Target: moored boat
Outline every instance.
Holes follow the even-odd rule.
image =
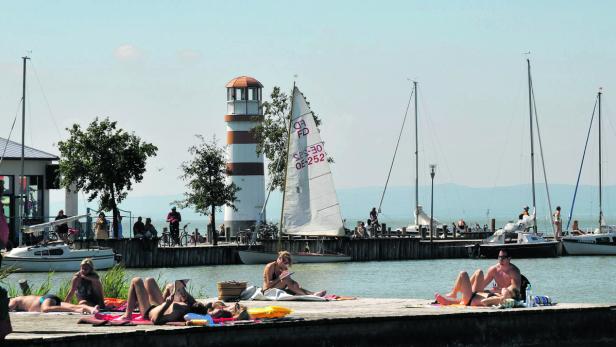
[[[342,254],[334,254],[312,253],[303,252],[292,254],[293,263],[322,263],[341,262],[350,261],[353,257]],[[276,260],[278,255],[274,252],[267,252],[244,250],[238,251],[242,263],[247,264],[265,264]]]
[[[597,93],[596,107],[598,105],[598,149],[599,156],[598,160],[599,176],[599,227],[595,229],[594,233],[585,234],[578,230],[573,230],[580,235],[570,234],[562,238],[563,245],[567,254],[572,255],[616,255],[616,226],[611,225],[607,225],[604,218],[602,200],[602,159],[601,155],[602,151],[601,130],[601,102],[602,90]],[[573,212],[573,208],[575,204],[575,199],[583,166],[586,148],[592,127],[594,116],[594,109],[592,115],[588,131],[584,153],[580,167],[571,209],[569,217],[569,223]],[[574,222],[574,229],[576,224]]]
[[[96,270],[100,270],[109,268],[115,265],[116,256],[111,248],[72,249],[66,244],[59,242],[54,242],[43,245],[17,247],[8,252],[3,256],[2,263],[2,267],[13,267],[19,272],[41,272],[54,271],[59,272],[78,271],[80,266],[81,261],[85,258],[92,258]]]

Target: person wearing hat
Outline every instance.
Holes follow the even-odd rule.
[[[79,272],[75,273],[71,282],[71,288],[64,301],[70,303],[75,293],[79,304],[91,306],[97,306],[104,307],[104,294],[103,287],[98,274],[95,271],[93,262],[91,258],[85,258],[81,263]]]
[[[172,207],[171,212],[169,212],[166,219],[169,224],[171,236],[173,241],[175,244],[179,244],[179,225],[182,219],[181,220],[181,215],[180,213],[176,211],[176,207]]]
[[[525,216],[529,216],[529,207],[527,206],[525,206],[519,216],[519,220],[523,220]]]

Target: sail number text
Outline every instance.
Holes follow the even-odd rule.
[[[295,166],[297,170],[299,170],[306,167],[306,166],[325,161],[325,155],[322,144],[316,144],[310,146],[305,149],[293,154],[293,158],[295,162]]]

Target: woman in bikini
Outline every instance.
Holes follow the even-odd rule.
[[[504,288],[498,293],[490,292],[486,292],[477,288],[475,283],[472,282],[468,275],[468,273],[463,271],[458,276],[451,292],[447,295],[435,294],[435,298],[436,302],[442,305],[454,305],[477,306],[489,306],[501,304],[506,299],[511,298],[519,300],[520,296],[520,290],[514,285]],[[458,298],[458,293],[462,294],[459,300]]]
[[[103,287],[98,274],[94,270],[94,265],[91,258],[85,258],[81,263],[79,272],[75,273],[71,282],[71,288],[64,301],[70,303],[74,295],[76,294],[79,304],[84,304],[90,306],[97,306],[104,307],[104,296]]]
[[[314,292],[309,291],[303,288],[295,281],[290,277],[291,273],[287,270],[292,263],[291,254],[287,251],[279,251],[277,260],[266,265],[263,274],[263,291],[273,288],[281,289],[286,291],[293,295],[310,295],[323,296],[327,293],[325,290]]]
[[[179,280],[172,284],[168,284],[163,293],[154,279],[150,278],[144,279],[137,277],[132,279],[128,294],[127,307],[125,313],[117,320],[131,320],[133,312],[137,306],[144,319],[149,319],[155,324],[163,324],[167,322],[178,321],[183,321],[184,315],[190,312],[203,314],[208,313],[205,305],[196,301],[186,290],[185,285],[185,281]]]

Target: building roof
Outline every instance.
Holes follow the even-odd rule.
[[[8,160],[21,159],[21,144],[16,142],[11,141],[0,137],[0,156],[1,158],[4,152],[4,156],[3,159]],[[48,160],[59,160],[58,156],[45,152],[26,146],[25,145],[24,152],[24,159],[29,160],[35,159]]]
[[[231,80],[231,81],[227,83],[226,88],[239,88],[256,87],[263,88],[263,86],[259,81],[252,77],[246,76],[240,76]]]

